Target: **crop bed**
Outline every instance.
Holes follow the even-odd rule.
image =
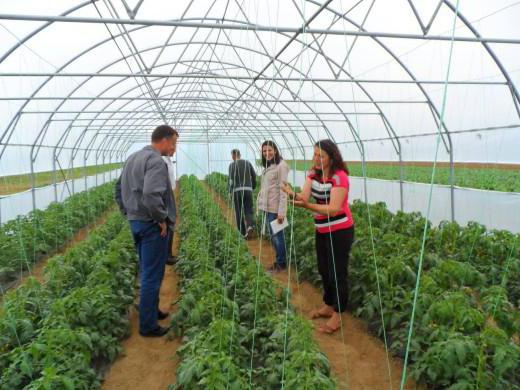
[[[50,259],[45,269],[45,282],[41,283],[31,277],[20,287],[5,295],[0,314],[0,389],[99,389],[103,370],[120,352],[119,340],[128,334],[127,306],[133,301],[136,266],[136,254],[127,224],[118,211],[111,215],[105,224],[93,230],[85,240],[71,248],[63,255],[58,255]]]
[[[74,195],[60,203],[52,203],[44,210],[35,210],[25,216],[21,216],[0,226],[0,285],[4,291],[35,263],[44,257],[55,253],[78,231],[92,222],[114,205],[113,196],[114,183],[108,183]]]
[[[506,231],[487,231],[484,226],[472,222],[463,228],[456,223],[444,222],[437,229],[429,226],[422,268],[419,293],[415,311],[415,321],[409,356],[411,373],[417,381],[428,384],[431,388],[470,389],[520,389],[520,312],[518,308],[520,297],[520,236]],[[350,311],[364,319],[372,332],[386,341],[390,350],[397,356],[403,357],[405,353],[417,276],[422,235],[426,220],[418,213],[390,213],[383,202],[368,206],[356,200],[351,207],[356,224],[356,241],[351,253],[350,272]],[[314,251],[314,227],[310,213],[296,208],[288,217],[293,225],[294,236],[286,240],[293,244],[294,259],[290,259],[297,270],[299,277],[320,285]],[[207,180],[221,196],[227,196],[227,176],[213,172]]]
[[[172,318],[173,331],[183,335],[185,343],[178,353],[181,359],[177,372],[177,382],[171,389],[194,389],[221,388],[242,389],[250,386],[261,389],[279,389],[283,383],[286,389],[334,389],[336,383],[331,379],[328,360],[318,349],[312,338],[311,324],[296,315],[288,303],[288,297],[284,289],[279,290],[254,257],[250,255],[244,242],[235,229],[227,223],[219,208],[201,182],[194,177],[182,177],[180,183],[182,224],[179,228],[180,240],[179,260],[176,267],[181,277],[181,299],[178,310]]]

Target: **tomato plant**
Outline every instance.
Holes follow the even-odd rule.
[[[114,212],[108,219],[106,224],[94,229],[91,235],[64,254],[51,259],[45,270],[46,282],[42,284],[33,279],[5,296],[0,316],[1,344],[0,366],[2,373],[0,380],[0,388],[58,388],[91,389],[100,387],[100,378],[96,368],[115,359],[120,350],[118,341],[127,335],[129,330],[127,315],[127,307],[133,300],[133,293],[136,263],[136,256],[132,238],[121,215]]]
[[[0,282],[5,290],[15,280],[19,277],[21,272],[27,270],[36,262],[44,256],[54,253],[81,228],[92,222],[110,207],[114,205],[113,196],[113,183],[108,183],[74,195],[60,203],[52,203],[44,210],[35,210],[24,216],[20,216],[0,226]]]
[[[227,223],[218,206],[211,198],[209,193],[195,177],[182,177],[180,183],[182,224],[180,228],[181,244],[176,267],[181,276],[181,296],[178,309],[172,320],[174,332],[183,335],[186,343],[178,352],[182,360],[177,371],[177,383],[170,388],[245,388],[251,386],[255,388],[278,389],[284,381],[293,388],[334,388],[327,359],[318,350],[312,339],[312,334],[309,324],[300,324],[291,307],[286,311],[286,295],[281,289],[277,289],[272,280],[249,252],[243,240],[235,229]],[[212,175],[206,181],[217,192],[226,195],[227,186],[220,176]]]

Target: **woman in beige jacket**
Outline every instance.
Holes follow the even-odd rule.
[[[287,205],[287,195],[283,190],[284,185],[287,181],[289,168],[280,154],[276,144],[272,141],[265,141],[262,145],[262,165],[264,169],[262,175],[261,185],[257,200],[257,208],[265,214],[263,220],[264,226],[268,225],[270,237],[271,241],[276,252],[276,261],[270,268],[271,271],[276,272],[286,269],[286,254],[285,239],[283,230],[274,235],[272,233],[271,222],[277,219],[279,223],[283,223],[286,217]]]

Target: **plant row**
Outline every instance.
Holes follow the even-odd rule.
[[[103,368],[120,353],[119,341],[129,333],[127,307],[133,300],[133,291],[136,268],[135,251],[130,233],[122,216],[118,213],[112,213],[105,224],[93,230],[85,240],[71,248],[65,254],[52,257],[45,269],[45,280],[43,284],[31,277],[21,286],[5,295],[0,316],[0,389],[92,389],[99,388]]]
[[[178,310],[172,319],[173,330],[179,335],[183,334],[185,343],[178,351],[181,361],[177,371],[177,382],[171,389],[223,389],[227,388],[236,389],[251,387],[262,389],[278,389],[283,385],[289,389],[335,389],[335,382],[331,379],[328,360],[318,349],[313,341],[310,323],[296,316],[288,302],[289,297],[286,290],[278,288],[256,260],[249,252],[243,240],[235,229],[227,223],[219,207],[209,193],[195,177],[183,177],[180,182],[182,222],[179,229],[181,243],[177,268],[181,276],[181,297]]]
[[[520,312],[518,308],[520,297],[520,235],[498,230],[487,231],[484,226],[471,222],[465,228],[453,222],[443,222],[437,227],[428,226],[410,351],[411,371],[415,379],[436,388],[473,389],[520,388]],[[391,351],[402,358],[405,354],[418,271],[423,233],[426,221],[419,213],[391,213],[384,203],[369,205],[355,200],[351,208],[356,225],[356,241],[352,249],[349,269],[350,275],[350,310],[366,321],[371,331],[386,340]],[[296,207],[288,217],[293,225],[294,236],[286,238],[288,245],[293,244],[294,261],[299,277],[320,286],[321,280],[317,270],[314,246],[314,227],[311,214]],[[220,174],[212,174],[215,186],[224,196],[227,176]]]
[[[437,228],[429,226],[422,263],[419,265],[423,231],[426,221],[419,213],[390,213],[383,202],[369,206],[360,202],[354,202],[352,210],[356,225],[356,242],[352,251],[350,270],[352,311],[366,321],[373,332],[386,340],[391,351],[402,358],[405,354],[412,312],[416,311],[409,353],[413,378],[434,388],[475,389],[517,388],[520,378],[520,349],[515,340],[520,331],[520,314],[516,305],[519,296],[520,258],[518,250],[519,237],[504,231],[487,232],[481,225],[470,223],[465,229],[454,223],[443,223]],[[302,227],[308,223],[309,216],[296,209],[295,214],[295,241],[312,232],[312,226]],[[314,260],[305,254],[306,246],[303,242],[298,248],[297,262],[303,266],[313,264]],[[422,271],[415,310],[413,304],[419,266]]]
[[[11,282],[19,277],[22,272],[28,270],[32,265],[43,257],[54,253],[80,229],[92,222],[114,204],[113,199],[113,183],[108,183],[74,195],[60,203],[53,202],[44,210],[35,210],[26,215],[18,217],[0,226],[0,285],[4,288]]]

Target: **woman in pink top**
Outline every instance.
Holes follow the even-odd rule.
[[[323,296],[324,306],[312,312],[312,318],[326,317],[330,319],[318,329],[325,333],[332,333],[339,329],[341,322],[340,313],[346,310],[348,299],[348,266],[349,254],[354,238],[354,224],[348,204],[348,195],[349,187],[348,170],[337,146],[332,140],[320,140],[314,146],[314,153],[313,158],[314,168],[309,172],[301,193],[295,194],[287,184],[283,190],[294,200],[294,206],[306,208],[314,213],[314,219],[316,230],[316,248],[318,269],[322,279],[324,292]],[[315,199],[315,203],[309,203],[311,197]]]

